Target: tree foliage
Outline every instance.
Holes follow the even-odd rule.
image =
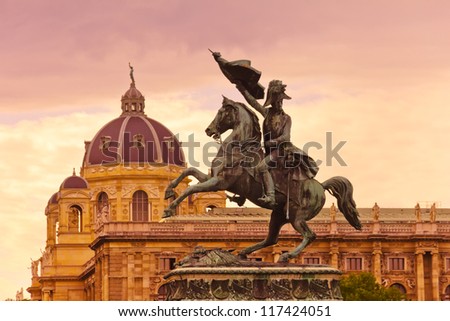
[[[386,288],[376,282],[374,275],[368,272],[364,272],[357,274],[351,274],[342,278],[340,282],[341,293],[345,301],[396,301],[405,300],[406,296],[397,288]]]

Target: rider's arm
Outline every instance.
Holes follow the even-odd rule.
[[[247,102],[255,109],[264,117],[266,116],[267,112],[267,110],[260,104],[258,102],[241,84],[237,83],[236,86],[236,87],[241,93]]]

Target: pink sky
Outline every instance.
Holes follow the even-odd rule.
[[[24,1],[0,0],[0,37],[2,44],[0,55],[0,143],[3,153],[0,163],[0,214],[3,218],[0,254],[3,259],[0,269],[0,300],[15,295],[16,290],[30,285],[29,257],[37,258],[45,245],[45,205],[64,178],[80,167],[84,149],[84,140],[90,140],[100,127],[120,114],[120,97],[129,87],[128,61],[134,65],[137,86],[146,97],[147,115],[165,124],[184,139],[191,133],[202,142],[210,141],[202,131],[214,116],[224,94],[233,99],[242,100],[236,89],[223,77],[207,49],[220,51],[227,60],[250,58],[254,66],[262,71],[261,83],[266,86],[271,79],[282,79],[292,100],[285,102],[285,109],[293,119],[293,140],[299,147],[312,140],[325,145],[326,132],[333,132],[334,146],[340,141],[347,141],[339,153],[347,165],[322,166],[316,179],[323,181],[336,174],[348,177],[354,183],[356,203],[361,207],[371,207],[375,201],[382,207],[412,207],[418,202],[425,204],[436,201],[439,207],[449,207],[450,153],[448,146],[450,110],[450,39],[450,3],[446,1],[197,1]],[[325,159],[324,149],[309,151],[315,159]]]

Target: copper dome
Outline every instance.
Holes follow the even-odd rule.
[[[83,178],[74,174],[73,175],[68,177],[64,180],[60,186],[60,190],[63,189],[84,189],[88,188],[88,182]]]
[[[163,125],[157,121],[147,117],[142,113],[134,113],[128,112],[113,120],[106,124],[94,137],[87,145],[84,162],[84,166],[97,165],[112,165],[136,163],[159,164],[171,164],[180,166],[184,166],[185,160],[181,145],[172,132]]]

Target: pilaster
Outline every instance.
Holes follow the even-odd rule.
[[[425,299],[425,293],[424,272],[424,264],[423,255],[426,253],[422,250],[417,250],[415,254],[416,254],[416,282],[417,300],[420,301],[424,301]]]

